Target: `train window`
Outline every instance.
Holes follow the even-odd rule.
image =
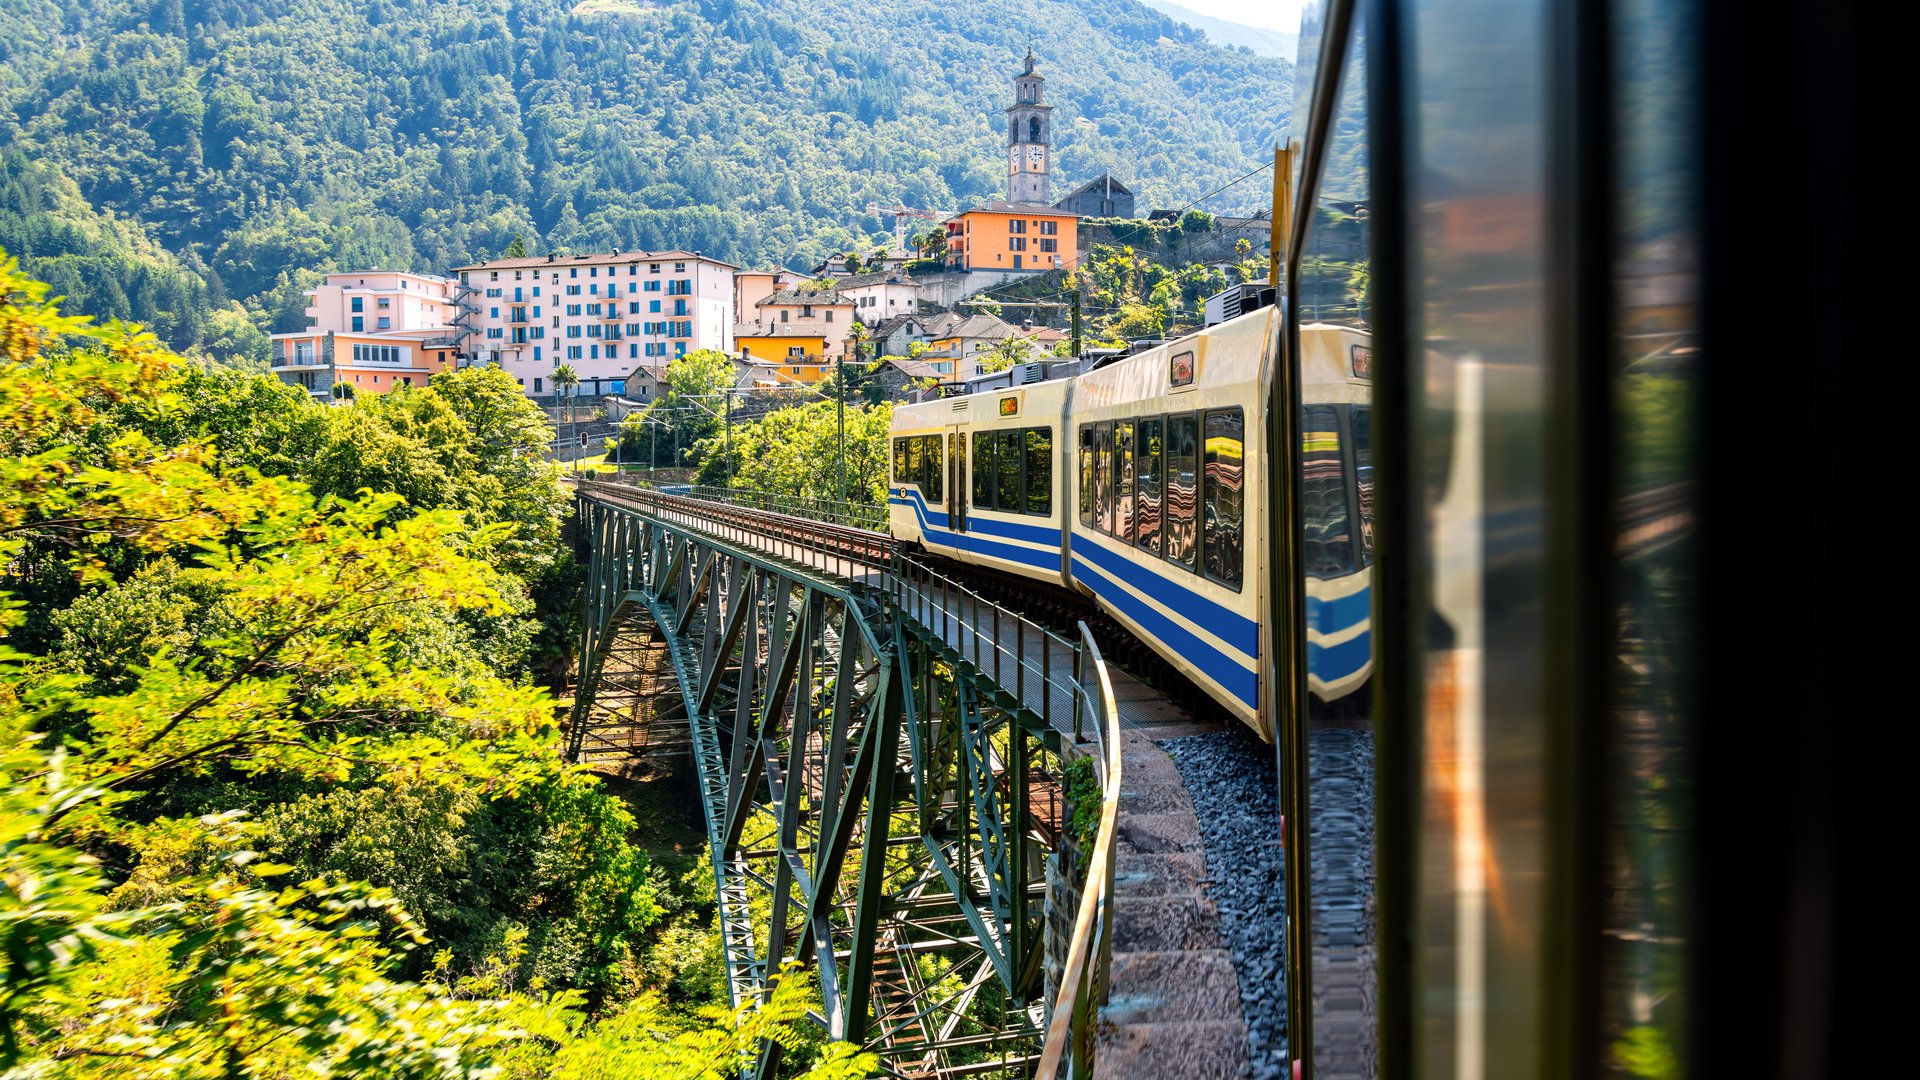
[[[971,505],[977,509],[992,509],[994,492],[994,458],[991,432],[979,431],[972,435],[971,489]]]
[[[1374,528],[1373,524],[1374,488],[1370,433],[1371,407],[1355,405],[1350,408],[1350,424],[1355,476],[1355,509],[1359,526],[1360,552],[1362,565],[1371,565],[1374,558]]]
[[[911,476],[908,466],[908,456],[907,445],[910,440],[903,437],[893,439],[893,479],[896,484],[902,484],[910,482]]]
[[[1301,496],[1304,520],[1302,555],[1305,573],[1312,578],[1345,575],[1353,566],[1351,529],[1349,520],[1338,411],[1334,405],[1315,405],[1304,409],[1302,428],[1302,469]]]
[[[1133,543],[1135,510],[1135,423],[1131,421],[1120,421],[1115,424],[1115,522],[1114,536],[1129,544]]]
[[[1244,435],[1244,413],[1240,408],[1228,410],[1211,410],[1205,414],[1205,465],[1203,483],[1203,546],[1205,575],[1214,581],[1238,590],[1242,583],[1245,504]]]
[[[943,456],[941,450],[941,436],[936,434],[922,437],[925,443],[922,479],[922,486],[928,500],[936,502],[943,498]]]
[[[1079,432],[1078,514],[1081,524],[1089,527],[1093,526],[1093,429],[1091,425],[1082,425]]]
[[[1138,497],[1136,524],[1136,542],[1140,548],[1158,557],[1162,549],[1162,501],[1164,441],[1163,437],[1164,421],[1158,417],[1139,421],[1136,466]]]
[[[1095,472],[1093,485],[1095,500],[1096,527],[1104,532],[1111,533],[1113,526],[1113,508],[1111,495],[1112,459],[1112,423],[1102,422],[1095,426]]]
[[[925,444],[920,436],[905,438],[907,464],[902,479],[903,483],[924,484],[924,460]]]
[[[1195,414],[1168,416],[1166,461],[1167,483],[1165,540],[1166,554],[1169,559],[1190,569],[1196,566],[1195,520],[1198,502],[1198,422]]]
[[[1029,514],[1051,516],[1052,466],[1052,428],[1034,428],[1024,431],[1026,470],[1026,510]]]
[[[998,488],[997,509],[1005,512],[1018,513],[1024,512],[1023,455],[1021,451],[1021,432],[1017,430],[1004,430],[995,433],[994,440],[997,463]]]

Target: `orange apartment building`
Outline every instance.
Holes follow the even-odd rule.
[[[1061,268],[1072,262],[1076,249],[1078,215],[1051,207],[1009,202],[993,202],[963,212],[945,222],[948,243],[946,263],[949,267],[969,271],[1041,272]]]
[[[768,334],[735,337],[742,358],[759,361],[776,369],[776,373],[786,380],[813,383],[822,380],[832,365],[827,358],[827,338],[818,334]]]
[[[272,335],[272,371],[285,382],[302,387],[316,398],[331,399],[334,386],[344,384],[354,395],[383,394],[406,386],[424,386],[431,375],[456,364],[456,339],[453,327],[456,283],[452,279],[394,271],[330,273],[310,295],[307,330]]]

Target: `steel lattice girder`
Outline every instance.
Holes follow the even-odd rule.
[[[1037,751],[1059,748],[1050,730],[954,651],[883,602],[882,595],[649,516],[643,509],[581,497],[578,518],[590,552],[571,748],[577,757],[603,667],[620,634],[644,633],[631,613],[642,611],[665,642],[684,702],[716,876],[718,911],[731,994],[736,1004],[759,994],[784,962],[813,965],[819,972],[823,1022],[832,1036],[875,1044],[901,1075],[956,1075],[989,1060],[1022,1063],[1034,1052],[1045,848],[1028,811],[1028,778]],[[778,1069],[777,1046],[760,1063],[764,1075]]]

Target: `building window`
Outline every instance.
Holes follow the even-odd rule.
[[[391,302],[390,298],[385,297],[381,297],[376,299],[376,307],[379,309],[391,309]]]
[[[1009,232],[1012,234],[1024,234],[1027,230],[1027,221],[1023,219],[1014,219],[1009,222]]]
[[[1057,239],[1044,238],[1039,240],[1039,249],[1041,252],[1050,253],[1057,251]]]
[[[825,318],[825,322],[831,324],[834,320],[834,313],[831,309],[824,312]]]
[[[350,299],[350,310],[353,312],[360,312],[364,310],[364,300],[360,297],[354,297]]]
[[[582,347],[575,345],[573,346],[568,346],[566,351],[567,359],[572,360],[582,359]]]
[[[354,316],[351,320],[351,330],[354,332],[364,332],[364,318],[360,316]]]
[[[577,278],[578,271],[578,267],[571,267],[569,270],[569,278]],[[569,287],[573,289],[578,287]]]
[[[566,295],[576,296],[581,294],[581,287],[578,285],[568,285],[566,288]]]
[[[1024,251],[1026,248],[1026,239],[1023,237],[1016,236],[1009,239],[1009,251]]]
[[[686,262],[675,262],[674,273],[684,273],[686,270]]]
[[[640,312],[640,303],[637,301],[633,301],[628,303],[628,313],[631,314]]]
[[[582,305],[578,304],[570,304],[566,306],[566,314],[569,316],[577,316],[581,314]]]
[[[1057,235],[1058,231],[1058,222],[1054,220],[1043,220],[1039,222],[1039,231],[1041,235]]]
[[[653,263],[649,265],[649,273],[656,274],[660,272],[661,264]],[[649,283],[650,290],[652,287],[652,283]]]
[[[403,358],[399,347],[374,345],[357,344],[352,347],[352,355],[354,363],[400,363]]]
[[[497,319],[501,316],[499,314],[500,310],[499,307],[495,306],[489,309],[489,317],[493,319]]]
[[[536,345],[533,349],[533,358],[535,362],[540,362],[542,359],[542,348]]]
[[[377,319],[377,329],[385,330],[391,328],[391,319],[387,317],[383,316]]]
[[[644,291],[649,292],[657,292],[661,291],[660,285],[660,281],[656,280],[650,280],[644,284],[645,286]]]
[[[789,311],[783,309],[780,313],[780,320],[783,324],[789,321]]]

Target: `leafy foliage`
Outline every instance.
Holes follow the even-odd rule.
[[[639,1075],[675,1075],[767,1040],[796,1042],[798,988],[736,1015],[704,1017],[664,1037],[620,1006],[663,908],[661,879],[631,842],[632,816],[592,775],[559,760],[551,697],[497,672],[486,621],[510,615],[542,565],[524,545],[555,530],[561,501],[550,473],[521,471],[526,402],[486,372],[335,410],[249,385],[266,377],[199,372],[146,336],[60,314],[41,284],[0,260],[0,623],[0,905],[0,1069],[63,1077],[592,1075],[601,1060],[632,1061]],[[444,502],[416,504],[368,486],[342,497],[308,483],[330,465],[242,439],[223,445],[236,403],[252,403],[268,426],[327,446],[340,416],[372,417],[388,441],[412,440],[448,479]],[[872,1063],[840,1047],[824,1056],[823,1075],[852,1075]],[[17,596],[20,585],[54,577],[70,584]],[[455,450],[474,458],[465,473],[445,456]]]

